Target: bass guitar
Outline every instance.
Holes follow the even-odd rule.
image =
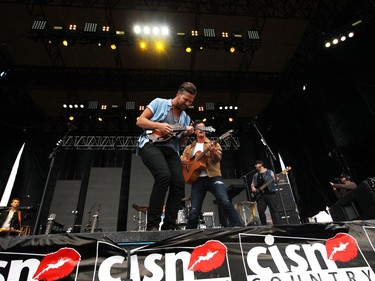
[[[254,191],[251,195],[251,200],[252,202],[256,202],[262,197],[265,192],[267,187],[275,180],[273,178],[263,183],[259,188],[258,186],[255,193]],[[275,177],[278,177],[283,174],[287,174],[291,169],[292,168],[288,166],[281,172],[275,175]]]
[[[206,155],[209,150],[207,148],[202,152],[199,151],[195,153],[195,154],[192,158],[187,161],[189,161],[187,165],[182,164],[183,171],[183,175],[186,183],[192,184],[193,183],[197,180],[202,170],[206,169],[207,156]],[[215,144],[233,135],[233,130],[229,130],[229,131],[225,133],[212,143]]]
[[[175,136],[179,133],[186,130],[186,126],[182,126],[181,124],[173,124],[172,127],[173,132],[169,135],[163,133],[159,130],[158,129],[150,130],[145,130],[145,132],[147,136],[151,142],[163,142],[168,140]],[[200,130],[207,132],[214,132],[217,130],[212,127],[204,127]]]

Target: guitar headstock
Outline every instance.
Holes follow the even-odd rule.
[[[289,166],[287,166],[282,172],[283,174],[287,174],[292,168]]]
[[[211,133],[216,131],[216,129],[211,126],[206,127],[202,128],[202,131],[209,132]]]
[[[221,140],[231,137],[233,135],[234,131],[233,129],[232,129],[228,131],[219,137],[218,139]]]

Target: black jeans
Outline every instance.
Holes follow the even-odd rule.
[[[267,224],[266,220],[266,216],[265,212],[267,207],[268,206],[271,216],[274,225],[276,225],[280,224],[280,218],[276,205],[276,193],[273,192],[269,193],[265,192],[262,196],[258,201],[257,204],[257,208],[259,217],[263,226]]]
[[[166,201],[164,221],[162,227],[163,230],[170,229],[175,229],[177,214],[182,205],[182,201],[181,201],[185,194],[185,184],[182,171],[180,158],[176,151],[168,147],[158,146],[148,143],[146,143],[144,147],[140,149],[139,154],[143,162],[152,174],[155,180],[149,201],[148,220],[147,229],[158,228],[160,222],[166,195],[168,191],[168,197]]]

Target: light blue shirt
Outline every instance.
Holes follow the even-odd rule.
[[[169,112],[172,108],[172,99],[156,98],[150,102],[150,104],[146,106],[152,111],[153,115],[150,119],[151,121],[160,122],[164,122]],[[180,115],[179,122],[182,126],[189,126],[190,124],[191,118],[187,115],[185,111],[182,111]],[[150,141],[145,133],[139,137],[137,144],[137,149],[136,153],[138,154],[139,149],[143,147],[146,143]],[[173,142],[173,147],[179,155],[179,141],[180,135],[177,135]]]

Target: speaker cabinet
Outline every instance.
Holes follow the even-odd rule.
[[[279,213],[280,221],[281,224],[298,224],[302,223],[300,221],[299,214],[294,210],[288,210],[290,211],[281,212],[277,212]]]
[[[296,210],[297,208],[295,201],[294,196],[292,192],[291,187],[288,180],[287,175],[283,174],[279,177],[276,195],[276,207],[278,211],[289,211]]]
[[[352,191],[345,197],[339,200],[333,205],[329,208],[331,216],[334,221],[343,221],[360,220],[364,220],[375,219],[375,193],[371,179],[362,182],[357,188]]]

